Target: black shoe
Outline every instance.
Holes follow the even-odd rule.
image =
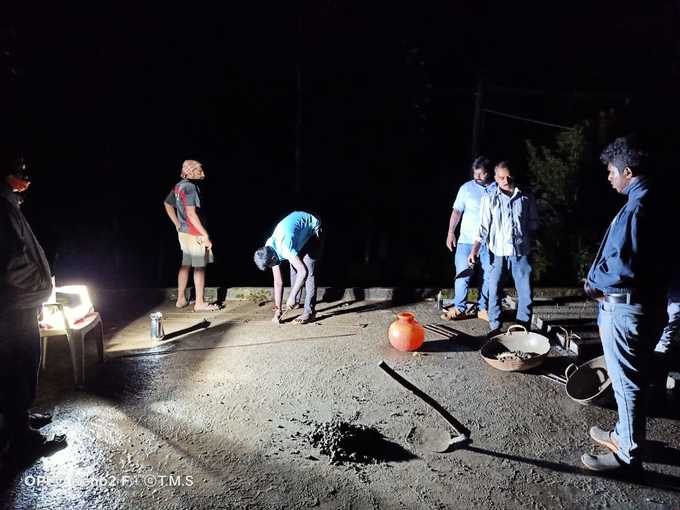
[[[16,467],[25,467],[29,466],[39,458],[49,456],[58,451],[68,446],[65,435],[55,435],[51,438],[49,438],[38,431],[29,427],[15,432],[12,437],[8,450],[5,455],[5,459]]]
[[[34,412],[29,414],[29,423],[30,427],[35,429],[39,429],[52,422],[52,413],[42,413]]]

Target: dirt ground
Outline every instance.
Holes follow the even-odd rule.
[[[386,329],[398,309],[414,310],[420,323],[443,323],[429,301],[389,309],[389,304],[372,302],[320,303],[317,323],[306,325],[272,325],[270,305],[232,301],[220,313],[204,314],[178,311],[171,305],[117,306],[103,312],[106,329],[107,362],[96,365],[94,343],[89,341],[86,388],[73,389],[65,339],[50,340],[46,370],[42,372],[36,408],[54,411],[54,422],[43,429],[47,433],[67,433],[68,446],[7,479],[0,504],[7,508],[92,509],[96,508],[173,509],[208,508],[502,509],[509,508],[554,509],[588,508],[647,509],[680,508],[680,430],[675,399],[654,406],[648,421],[647,476],[643,483],[592,476],[579,467],[581,453],[596,450],[586,435],[590,425],[612,426],[616,414],[607,408],[581,406],[567,398],[562,385],[532,373],[504,373],[487,366],[478,353],[487,325],[476,319],[448,324],[461,333],[452,340],[428,331],[422,356],[393,350],[386,339]],[[317,424],[336,418],[377,428],[385,436],[384,461],[376,464],[333,464],[304,438]],[[439,401],[471,430],[473,444],[447,454],[434,453],[408,439],[414,428],[447,430],[440,417],[377,368],[381,359]],[[208,317],[211,327],[158,343],[149,339],[149,311],[161,309],[165,314],[166,334],[184,329]]]

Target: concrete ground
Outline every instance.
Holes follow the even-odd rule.
[[[590,425],[612,426],[616,413],[606,408],[582,406],[568,399],[561,385],[532,373],[502,373],[486,365],[478,353],[487,325],[476,319],[447,324],[461,333],[452,340],[428,331],[421,356],[393,350],[386,339],[386,329],[399,309],[413,310],[421,323],[443,323],[429,301],[389,309],[389,304],[372,302],[320,303],[317,323],[301,326],[272,324],[270,304],[230,301],[221,313],[205,314],[178,311],[170,304],[120,303],[103,311],[106,329],[107,361],[101,366],[89,361],[86,389],[73,390],[65,340],[50,340],[46,370],[42,372],[36,408],[54,411],[54,421],[43,431],[68,434],[68,447],[7,478],[0,503],[7,508],[137,508],[185,509],[190,508],[380,508],[384,509],[503,508],[610,508],[647,509],[680,508],[680,428],[675,400],[655,406],[648,421],[647,477],[643,483],[594,476],[583,471],[578,463],[582,452],[596,450],[586,435]],[[377,427],[391,443],[384,463],[333,465],[303,439],[315,424],[335,417]],[[447,430],[441,418],[376,367],[381,359],[438,400],[472,431],[473,445],[450,453],[436,454],[406,439],[413,427]],[[148,311],[163,310],[166,333],[188,328],[207,316],[212,326],[158,344],[150,340]],[[89,342],[88,361],[95,359],[94,342]],[[549,359],[555,368],[565,360]]]

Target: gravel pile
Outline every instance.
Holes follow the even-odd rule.
[[[330,462],[334,464],[340,464],[344,462],[365,463],[377,463],[381,461],[381,446],[383,439],[382,434],[374,428],[358,424],[353,424],[338,420],[317,424],[312,432],[307,435],[312,446],[320,449],[320,453],[330,457]]]
[[[520,351],[506,351],[496,355],[496,359],[500,361],[510,361],[527,360],[539,355],[537,353]]]

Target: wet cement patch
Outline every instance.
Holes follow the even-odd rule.
[[[385,332],[396,311],[413,310],[421,323],[442,323],[430,302],[396,308],[360,303],[320,303],[317,324],[272,326],[268,307],[237,303],[210,318],[211,328],[173,339],[171,349],[154,350],[149,338],[148,309],[116,323],[104,315],[108,344],[119,356],[97,366],[94,342],[88,342],[86,388],[75,392],[66,344],[56,338],[50,348],[46,372],[42,372],[36,407],[53,411],[55,420],[44,429],[47,434],[67,433],[68,447],[16,474],[3,485],[0,508],[123,508],[172,510],[190,508],[530,508],[620,508],[651,509],[680,507],[680,462],[678,458],[680,427],[672,402],[666,401],[648,421],[648,438],[658,443],[647,463],[649,481],[641,483],[592,476],[582,471],[577,463],[582,452],[595,450],[586,433],[591,425],[610,426],[616,417],[610,409],[580,406],[567,397],[562,386],[531,373],[503,373],[485,365],[478,352],[486,333],[486,324],[476,319],[444,324],[461,334],[445,336],[428,332],[424,348],[434,344],[425,357],[391,349]],[[389,380],[376,366],[383,359],[442,404],[472,430],[473,446],[446,455],[416,450],[412,457],[372,463],[345,462],[342,467],[325,461],[326,457],[304,439],[317,424],[340,420],[369,425],[401,449],[412,452],[407,436],[414,426],[441,428],[441,418]],[[171,318],[167,326],[183,328],[204,317],[191,315]]]

